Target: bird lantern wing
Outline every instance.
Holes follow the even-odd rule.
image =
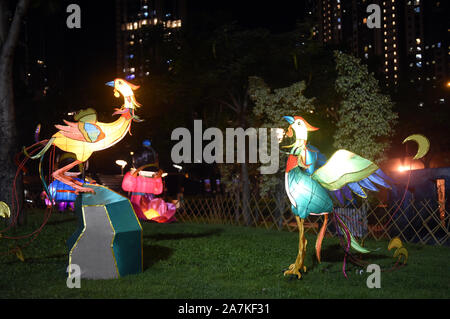
[[[366,190],[378,191],[376,184],[389,189],[390,187],[387,181],[392,181],[387,175],[382,172],[377,165],[370,161],[346,150],[337,150],[326,163],[312,174],[310,177],[320,183],[323,187],[327,189],[343,204],[344,197],[352,201],[352,192],[363,198],[367,198]]]
[[[94,143],[99,141],[103,139],[105,135],[101,128],[97,124],[97,116],[95,110],[91,108],[79,111],[74,117],[78,122],[71,122],[64,120],[65,125],[54,125],[65,137],[85,142]]]

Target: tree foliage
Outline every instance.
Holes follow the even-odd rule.
[[[398,117],[393,111],[394,105],[389,96],[381,93],[378,82],[372,74],[368,72],[367,65],[361,64],[360,60],[350,55],[335,50],[336,68],[338,75],[335,85],[336,91],[342,98],[337,114],[338,116],[337,129],[334,135],[334,147],[346,149],[373,161],[378,162],[384,159],[385,153],[390,144],[390,138],[393,133],[393,127]]]
[[[305,81],[296,82],[287,87],[272,90],[260,77],[249,77],[249,95],[254,104],[253,113],[260,127],[277,128],[285,128],[287,123],[282,116],[292,116],[301,115],[314,112],[314,98],[306,98],[303,94],[306,88]],[[285,153],[281,151],[280,156],[280,167],[278,173],[271,175],[261,175],[261,179],[260,192],[262,196],[279,192],[284,193],[284,186],[283,188],[284,179],[283,174],[287,157]]]

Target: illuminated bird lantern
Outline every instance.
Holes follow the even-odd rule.
[[[304,219],[310,215],[324,215],[324,222],[319,232],[316,243],[316,256],[319,262],[322,241],[325,233],[329,214],[333,212],[333,204],[331,196],[335,196],[340,202],[345,198],[352,200],[352,192],[363,198],[367,197],[365,190],[378,191],[376,185],[386,188],[391,188],[387,182],[390,178],[381,171],[376,164],[347,150],[337,150],[326,163],[319,167],[318,150],[307,144],[307,133],[318,129],[307,122],[301,117],[284,116],[290,125],[286,134],[289,138],[295,135],[295,143],[284,147],[290,148],[285,174],[285,189],[292,206],[292,211],[297,221],[299,233],[299,248],[296,260],[283,275],[296,275],[299,279],[307,269],[304,263],[307,241],[304,235]],[[351,248],[360,253],[369,253],[369,250],[359,245],[346,225],[335,212],[334,217],[347,242],[346,253]],[[344,275],[346,276],[344,259]]]
[[[134,112],[139,105],[135,99],[133,91],[139,88],[123,79],[116,79],[106,84],[113,87],[115,97],[123,96],[125,104],[112,115],[119,115],[118,119],[111,123],[104,123],[97,121],[96,111],[90,108],[76,113],[74,117],[77,122],[64,121],[66,125],[55,125],[59,131],[48,140],[37,143],[45,146],[36,155],[30,156],[24,148],[24,153],[33,159],[40,158],[42,163],[43,156],[49,148],[53,145],[64,151],[74,153],[77,160],[51,173],[55,179],[73,188],[76,195],[82,193],[76,198],[75,209],[78,216],[79,228],[67,242],[69,249],[69,267],[76,263],[80,268],[82,278],[100,279],[113,278],[142,271],[142,229],[131,204],[129,199],[103,186],[87,184],[75,179],[68,171],[75,166],[84,162],[96,151],[100,151],[111,147],[122,140],[130,130],[132,121],[140,121]],[[48,196],[52,197],[43,179],[41,174],[41,179]]]
[[[34,156],[29,156],[33,159],[41,158],[49,148],[53,145],[64,151],[74,153],[76,157],[75,161],[55,171],[52,175],[55,179],[73,187],[77,193],[82,192],[94,192],[91,188],[83,186],[65,173],[75,166],[84,162],[91,156],[93,152],[103,150],[111,147],[122,140],[130,130],[132,120],[140,121],[133,111],[141,105],[135,100],[133,91],[140,88],[122,79],[117,79],[106,84],[114,87],[114,95],[117,97],[123,96],[124,100],[124,104],[120,109],[116,109],[114,115],[119,114],[120,116],[117,120],[111,123],[104,123],[97,121],[97,116],[96,111],[91,108],[77,112],[73,118],[78,122],[71,122],[64,120],[66,125],[54,125],[59,131],[52,136],[40,152]]]
[[[320,255],[321,247],[328,221],[328,214],[333,213],[337,226],[346,241],[343,271],[346,278],[345,265],[347,256],[351,248],[360,253],[366,254],[372,251],[359,245],[349,229],[337,212],[333,212],[332,196],[342,203],[346,200],[353,200],[352,192],[363,199],[367,198],[366,190],[378,191],[377,187],[390,188],[388,182],[394,182],[375,163],[349,151],[340,149],[333,154],[329,160],[325,161],[318,150],[307,143],[307,133],[318,130],[301,117],[285,116],[286,121],[290,124],[286,136],[291,137],[295,136],[295,143],[284,147],[290,149],[285,174],[285,189],[292,206],[292,211],[297,221],[299,233],[299,248],[297,258],[284,273],[284,275],[294,275],[301,279],[302,273],[307,271],[304,261],[306,251],[307,241],[304,235],[304,219],[310,215],[324,215],[324,221],[317,238],[315,246],[317,258],[320,264],[321,259]],[[427,154],[429,147],[429,143],[425,136],[416,134],[406,138],[403,143],[414,139],[420,146],[414,159],[419,159]],[[404,258],[405,264],[408,256],[406,248],[402,246],[401,242],[398,238],[392,240],[388,248],[397,248],[393,257]]]

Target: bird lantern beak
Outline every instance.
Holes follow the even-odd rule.
[[[295,120],[299,119],[300,120],[304,123],[307,129],[307,131],[316,131],[320,129],[311,125],[303,118],[299,116],[295,116],[294,119]]]
[[[114,81],[108,81],[110,82],[107,82],[104,84],[112,87],[114,87]]]

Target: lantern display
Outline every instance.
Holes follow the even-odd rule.
[[[176,211],[176,207],[175,204],[166,202],[162,199],[154,196],[162,194],[164,187],[162,177],[163,174],[161,170],[157,172],[144,171],[143,168],[153,166],[153,164],[142,165],[139,169],[126,173],[122,182],[122,189],[131,193],[130,199],[136,213],[136,214],[140,220],[151,220],[160,223],[165,223],[175,221],[174,215]]]
[[[304,219],[310,215],[324,215],[324,220],[316,241],[316,256],[319,262],[322,241],[324,237],[328,221],[328,214],[332,214],[338,228],[344,236],[345,242],[344,246],[345,252],[343,271],[346,278],[345,268],[347,255],[351,257],[350,247],[359,253],[365,254],[372,251],[359,245],[350,230],[336,211],[333,212],[333,206],[332,196],[342,203],[345,199],[352,200],[352,193],[362,198],[367,198],[366,190],[378,191],[378,187],[390,188],[389,182],[393,181],[373,162],[349,151],[340,149],[335,152],[327,162],[320,159],[320,151],[307,143],[307,134],[318,129],[309,124],[306,120],[299,116],[284,116],[285,120],[290,124],[286,133],[286,137],[295,137],[295,143],[284,147],[290,149],[285,172],[285,189],[291,204],[291,208],[297,222],[299,233],[299,246],[297,258],[284,273],[284,275],[292,275],[301,278],[306,269],[304,262],[306,251],[307,241],[304,235]],[[418,141],[419,149],[417,156],[424,156],[428,150],[426,146],[426,138],[414,135],[407,138],[404,142],[412,139]],[[420,147],[420,140],[424,146]]]
[[[142,176],[138,174],[132,174],[129,172],[127,172],[124,177],[122,183],[122,189],[129,192],[138,193],[153,194],[158,195],[163,192],[163,183],[161,177],[150,177]]]
[[[119,142],[129,133],[133,121],[140,122],[139,117],[135,113],[136,108],[141,106],[134,97],[134,91],[140,87],[119,78],[105,84],[114,87],[114,97],[123,97],[123,103],[120,108],[116,108],[113,115],[120,115],[114,122],[104,123],[97,120],[97,114],[95,110],[90,108],[79,111],[74,116],[74,122],[64,120],[65,125],[54,125],[58,130],[50,139],[40,141],[29,147],[23,149],[23,154],[32,159],[40,159],[39,169],[40,177],[50,204],[75,200],[75,210],[79,218],[79,228],[67,242],[69,250],[69,268],[76,264],[81,268],[81,277],[96,279],[116,278],[129,274],[135,274],[142,271],[142,229],[131,204],[128,198],[124,197],[105,187],[86,183],[81,180],[74,178],[70,171],[74,167],[87,161],[93,152],[104,150],[113,146]],[[55,180],[50,188],[46,186],[42,168],[43,158],[47,151],[51,149],[51,155],[55,149],[52,145],[63,151],[75,154],[75,160],[69,164],[61,167],[51,173]]]

